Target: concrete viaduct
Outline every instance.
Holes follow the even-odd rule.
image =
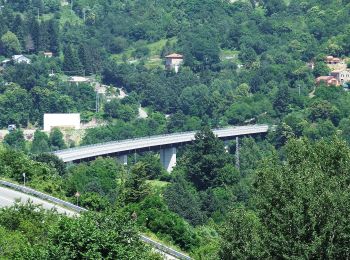
[[[187,132],[161,135],[124,140],[78,147],[54,152],[57,156],[65,162],[73,162],[92,159],[101,156],[118,156],[123,164],[127,164],[127,158],[128,154],[146,151],[160,151],[160,155],[161,163],[168,172],[171,172],[176,163],[176,147],[189,143],[195,139],[196,130],[195,131]],[[269,125],[249,125],[247,126],[236,126],[219,129],[214,129],[213,132],[217,137],[225,141],[244,136],[248,135],[261,134],[267,133],[269,129]]]

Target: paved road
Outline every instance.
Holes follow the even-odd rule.
[[[1,187],[0,188],[0,207],[8,207],[13,205],[17,199],[19,199],[21,203],[25,203],[29,200],[33,202],[33,203],[37,205],[41,205],[46,209],[50,209],[54,208],[56,209],[58,213],[65,213],[70,216],[76,215],[79,214],[75,212],[53,204],[35,197],[16,191],[7,188]]]
[[[58,206],[52,203],[27,194],[0,186],[0,207],[9,207],[13,205],[18,199],[23,203],[25,203],[29,200],[38,205],[42,205],[46,209],[50,209],[55,208],[58,213],[64,213],[68,215],[68,216],[79,215],[76,211],[76,206],[72,204],[71,206],[73,210],[69,210],[60,206]],[[182,259],[191,259],[191,258],[167,246],[153,240],[143,235],[140,235],[141,240],[151,246],[155,252],[157,252],[161,254],[165,260]],[[20,188],[26,191],[30,190],[32,193],[34,190],[15,184],[5,181],[0,180],[3,182],[3,185],[11,185],[17,188],[16,189]],[[42,193],[35,191],[40,195]],[[56,198],[57,201],[63,201]],[[68,207],[70,203],[66,202]]]
[[[170,145],[179,145],[193,141],[196,133],[195,131],[171,134],[139,138],[113,142],[97,144],[95,145],[85,146],[53,152],[65,162],[69,162],[87,158],[92,158],[104,155],[120,153],[118,154],[125,154],[129,152],[147,148],[153,148],[157,149],[160,147]],[[268,132],[270,126],[266,125],[252,125],[248,126],[237,126],[213,130],[214,134],[221,138],[231,138],[236,136],[240,136],[264,133]]]

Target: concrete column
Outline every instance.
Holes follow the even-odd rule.
[[[170,148],[161,149],[160,152],[160,157],[161,163],[166,170],[170,173],[173,169],[176,164],[176,148],[174,147],[172,147]]]
[[[239,142],[239,138],[237,135],[236,140],[236,154],[235,152],[236,158],[236,167],[239,171],[240,167],[240,162],[239,149],[240,151]]]
[[[226,153],[229,153],[229,142],[230,141],[226,140],[224,142],[224,148]]]
[[[127,165],[127,158],[128,160],[127,154],[123,155],[122,155],[118,157],[119,160],[121,164],[126,165]]]

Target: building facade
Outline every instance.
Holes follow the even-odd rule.
[[[343,84],[347,82],[350,82],[350,71],[348,70],[344,70],[340,71],[335,71],[331,72],[331,76],[335,77],[340,83],[341,84]]]
[[[177,73],[180,67],[183,62],[183,56],[179,54],[175,53],[165,56],[166,60],[166,64],[165,65],[166,69],[173,70]]]

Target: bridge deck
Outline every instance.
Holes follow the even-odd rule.
[[[132,151],[148,148],[182,144],[183,143],[187,143],[195,139],[196,130],[189,132],[170,134],[132,139],[111,142],[73,148],[54,152],[57,156],[65,162],[69,162],[89,158],[110,154],[125,153]],[[221,138],[227,138],[239,136],[263,133],[267,132],[269,128],[268,125],[252,125],[250,126],[239,126],[213,130],[214,134]]]

